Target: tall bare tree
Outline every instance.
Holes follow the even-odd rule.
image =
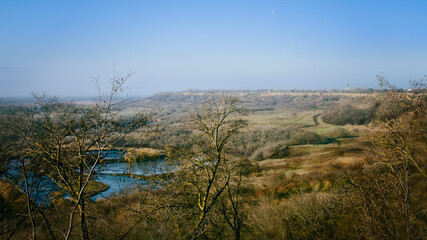
[[[413,196],[412,189],[419,181],[425,181],[427,178],[425,166],[426,162],[425,156],[427,143],[427,121],[427,115],[426,108],[427,98],[425,93],[426,85],[426,78],[411,83],[416,92],[406,93],[400,91],[389,83],[383,76],[378,76],[379,85],[387,88],[387,95],[384,99],[383,103],[383,107],[377,110],[377,120],[374,125],[377,130],[372,133],[370,137],[374,146],[375,159],[374,163],[384,165],[397,183],[399,213],[403,216],[405,224],[405,234],[407,239],[413,239],[414,222],[413,213],[411,204]]]
[[[43,94],[34,96],[37,101],[38,111],[32,112],[25,117],[25,121],[17,122],[16,132],[25,143],[24,147],[26,154],[23,159],[27,162],[22,164],[22,170],[28,166],[37,166],[37,171],[31,170],[32,174],[38,173],[54,182],[69,195],[72,205],[69,215],[69,221],[68,226],[63,233],[64,239],[69,239],[73,231],[76,216],[78,212],[81,237],[83,239],[90,239],[90,233],[87,215],[87,187],[94,177],[99,166],[107,153],[130,132],[147,124],[149,119],[141,113],[130,119],[124,119],[117,114],[114,108],[117,102],[116,98],[123,88],[124,84],[131,74],[124,77],[113,75],[110,92],[103,94],[100,89],[97,78],[95,79],[98,86],[98,98],[95,104],[91,106],[78,105],[72,102],[61,102],[57,99]],[[27,196],[31,195],[27,190]],[[32,216],[31,211],[28,216]]]
[[[215,205],[219,204],[221,196],[227,192],[227,188],[232,180],[233,176],[231,156],[227,150],[230,139],[246,126],[246,122],[236,116],[244,115],[246,112],[244,108],[238,106],[238,99],[227,96],[218,97],[220,96],[211,95],[209,99],[189,117],[189,125],[196,131],[196,135],[193,139],[194,145],[191,154],[186,153],[181,166],[181,172],[184,176],[185,181],[193,190],[195,196],[196,212],[192,238],[207,237],[207,224],[213,220],[212,216]]]
[[[48,204],[48,198],[49,188],[54,188],[50,181],[46,181],[43,171],[40,167],[40,155],[36,152],[29,151],[29,139],[25,137],[34,129],[30,129],[30,117],[33,112],[31,108],[19,107],[15,108],[9,106],[7,111],[3,112],[0,117],[1,139],[0,149],[1,155],[0,174],[2,178],[8,181],[14,191],[25,197],[25,207],[27,214],[32,239],[36,239],[36,216],[40,215],[44,221],[51,238],[55,238],[48,220],[45,215],[43,210]]]

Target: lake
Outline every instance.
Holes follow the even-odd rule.
[[[157,160],[149,160],[138,162],[106,162],[101,165],[96,176],[95,180],[102,182],[111,186],[106,190],[95,195],[91,197],[92,200],[96,200],[100,198],[105,198],[119,192],[125,188],[129,188],[137,184],[142,185],[147,185],[150,183],[148,181],[128,176],[124,176],[110,175],[113,174],[127,174],[147,176],[152,175],[166,173],[173,171],[177,166],[170,165],[166,159],[161,159]]]
[[[102,198],[106,198],[124,189],[128,189],[136,185],[143,186],[148,186],[150,182],[129,175],[134,175],[147,176],[166,173],[176,170],[176,165],[170,164],[168,160],[164,159],[152,160],[148,160],[137,162],[127,162],[121,161],[126,151],[118,150],[114,150],[103,153],[105,161],[98,166],[97,173],[94,177],[95,180],[109,185],[109,188],[102,192],[90,197],[93,201]],[[38,189],[29,190],[32,193],[38,193],[32,197],[37,202],[42,202],[46,203],[50,202],[49,195],[51,192],[59,190],[59,188],[49,177],[42,177],[42,179],[36,178],[33,179],[31,174],[28,174],[29,182],[40,181],[35,185],[39,186]],[[9,177],[16,178],[19,186],[23,189],[24,183],[19,177],[19,161],[11,160],[8,173]]]

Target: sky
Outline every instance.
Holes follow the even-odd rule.
[[[0,5],[0,97],[30,96],[32,92],[45,92],[57,96],[90,96],[98,94],[93,78],[99,78],[104,91],[115,70],[117,75],[133,74],[127,82],[126,94],[130,96],[146,96],[161,92],[195,89],[205,90],[214,89],[344,89],[347,83],[352,88],[377,88],[376,75],[381,74],[397,87],[408,88],[408,80],[420,80],[427,72],[427,1],[396,1],[286,0],[274,1],[266,0],[188,1],[184,0],[130,1],[95,0],[89,1],[39,1],[1,0]]]

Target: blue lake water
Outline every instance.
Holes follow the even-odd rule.
[[[138,162],[107,162],[102,164],[98,170],[98,174],[95,176],[95,180],[102,182],[111,186],[106,190],[96,195],[91,197],[92,200],[96,200],[100,198],[108,197],[114,194],[119,192],[123,189],[130,188],[136,185],[146,185],[144,186],[150,185],[148,181],[128,176],[122,176],[108,175],[111,174],[130,174],[147,176],[152,175],[166,173],[173,171],[176,167],[163,158],[158,160],[150,160]]]
[[[148,181],[129,176],[124,176],[110,175],[113,174],[127,174],[147,176],[171,172],[176,168],[176,164],[170,163],[167,159],[149,160],[138,162],[123,162],[122,160],[125,152],[120,150],[112,150],[114,151],[105,152],[103,158],[110,161],[105,161],[99,165],[94,179],[109,185],[108,189],[98,194],[90,197],[93,201],[102,198],[106,198],[125,189],[131,188],[135,186],[148,186],[151,184]],[[36,195],[32,197],[38,202],[49,203],[49,192],[56,191],[60,188],[48,177],[42,177],[42,179],[38,178],[40,183],[29,185],[35,185],[39,186],[33,190]],[[9,175],[13,177],[19,178],[19,166],[17,161],[12,161],[9,170]],[[24,186],[22,182],[17,181],[21,188]],[[30,174],[29,179],[30,183],[36,181],[31,178]]]
[[[131,174],[142,175],[146,176],[149,175],[166,173],[172,170],[173,166],[170,165],[167,160],[163,159],[157,160],[149,160],[137,162],[124,162],[120,161],[116,162],[106,162],[99,166],[98,172],[102,174]]]

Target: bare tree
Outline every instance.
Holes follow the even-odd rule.
[[[180,172],[183,176],[184,185],[192,187],[196,203],[196,212],[192,238],[207,237],[207,224],[213,220],[212,216],[215,205],[219,204],[221,196],[226,193],[233,176],[231,161],[231,155],[227,152],[228,144],[232,137],[237,134],[240,130],[246,126],[246,122],[240,118],[236,118],[236,115],[243,115],[246,113],[244,108],[237,106],[238,99],[226,96],[219,97],[212,94],[209,99],[197,110],[190,117],[189,122],[190,126],[196,131],[196,135],[193,139],[194,147],[190,155],[187,151],[183,159]]]
[[[82,239],[90,239],[90,233],[87,215],[87,188],[94,177],[98,168],[106,154],[130,132],[147,124],[148,120],[147,116],[139,114],[130,119],[125,119],[119,116],[115,111],[116,98],[123,88],[124,84],[131,74],[124,77],[113,76],[111,80],[111,88],[109,93],[103,94],[100,89],[97,78],[95,79],[98,86],[98,100],[93,106],[83,106],[70,102],[61,102],[57,99],[43,94],[34,96],[37,101],[38,111],[32,112],[25,117],[25,121],[20,122],[16,132],[25,143],[25,149],[26,155],[22,157],[21,169],[24,175],[25,187],[28,183],[28,173],[34,174],[38,173],[54,182],[69,195],[72,206],[69,216],[69,223],[63,234],[64,239],[69,239],[73,230],[77,212],[80,218],[80,230]],[[26,186],[24,190],[28,199],[32,195]],[[30,206],[28,208],[30,220],[33,213]],[[31,166],[35,166],[37,169],[27,170]]]
[[[31,114],[31,110],[27,108],[20,108],[17,110],[11,107],[6,113],[1,116],[1,127],[2,131],[0,135],[1,141],[1,155],[0,176],[13,185],[13,190],[18,192],[25,197],[25,208],[27,212],[27,216],[31,227],[31,238],[36,240],[36,214],[41,216],[52,239],[56,239],[55,238],[48,220],[42,209],[48,205],[48,188],[53,187],[51,182],[47,181],[40,166],[40,155],[36,152],[29,151],[29,143],[26,137],[31,130],[29,127],[29,117]]]
[[[220,203],[218,207],[219,212],[223,215],[225,221],[229,226],[232,230],[234,234],[234,239],[241,239],[241,232],[244,225],[244,221],[247,216],[245,215],[244,210],[244,206],[248,201],[242,193],[242,189],[250,187],[250,183],[246,181],[248,176],[252,171],[254,167],[248,160],[244,159],[231,159],[233,160],[230,165],[231,167],[231,172],[229,173],[232,177],[231,182],[227,186],[224,194],[221,195],[219,199]]]
[[[413,214],[411,209],[412,187],[415,184],[413,179],[418,175],[423,177],[421,178],[424,182],[427,176],[425,172],[425,161],[424,157],[427,142],[426,139],[427,114],[426,112],[425,77],[419,81],[412,82],[413,87],[418,89],[415,93],[403,93],[393,86],[382,76],[378,76],[379,86],[384,86],[389,90],[383,102],[384,107],[377,110],[377,120],[374,125],[377,131],[375,131],[370,135],[371,141],[374,145],[375,163],[385,165],[397,183],[398,195],[398,202],[401,208],[400,212],[404,218],[405,226],[405,234],[407,239],[412,239],[413,225]]]

